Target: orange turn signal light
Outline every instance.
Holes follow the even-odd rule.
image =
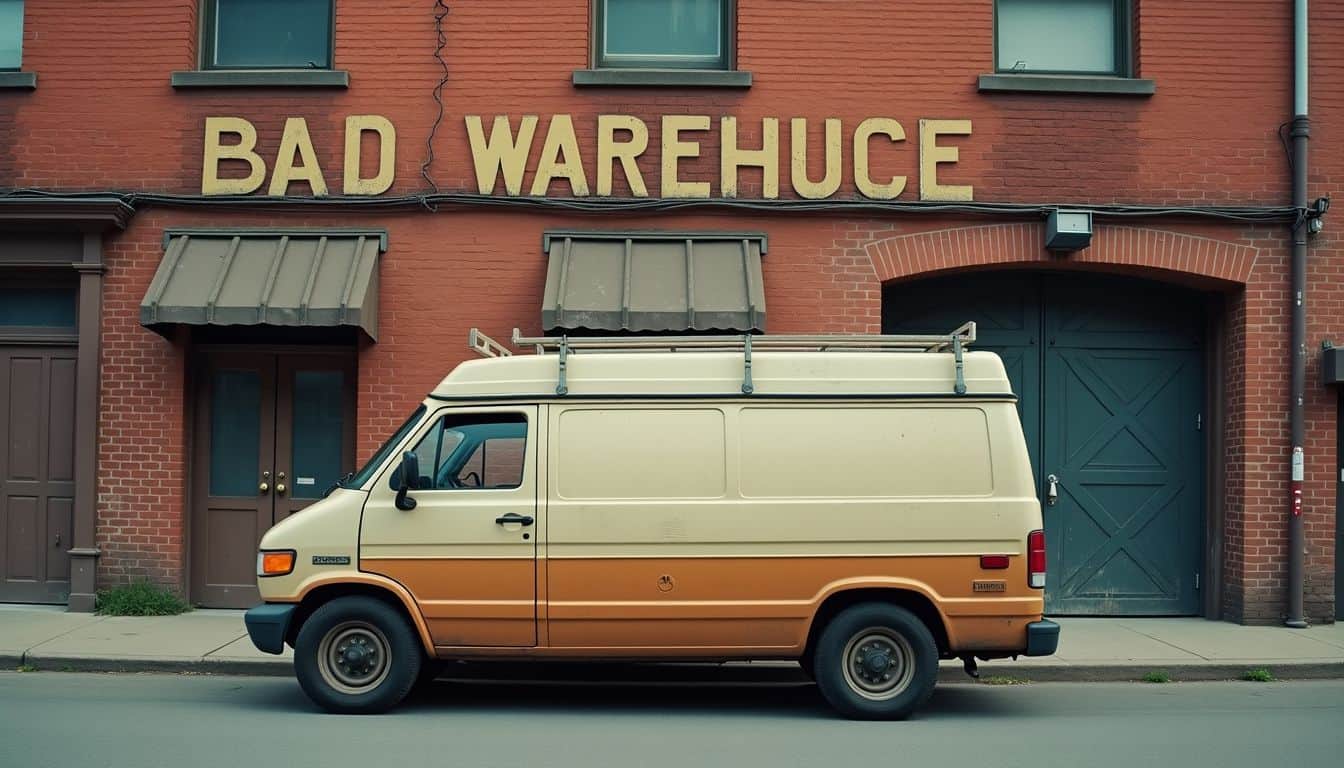
[[[297,553],[291,550],[283,551],[264,551],[259,553],[258,576],[277,576],[290,574],[293,570]]]

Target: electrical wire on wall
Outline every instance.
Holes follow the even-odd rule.
[[[1290,206],[1177,206],[1071,203],[1003,203],[981,202],[879,201],[855,198],[826,200],[717,198],[695,199],[667,198],[602,198],[514,197],[458,192],[443,192],[390,196],[329,196],[323,197],[179,194],[127,192],[62,192],[32,189],[0,190],[0,203],[16,200],[104,201],[114,199],[132,210],[154,207],[180,208],[209,207],[234,210],[320,208],[404,209],[416,207],[435,211],[445,208],[496,208],[564,211],[570,213],[709,211],[791,212],[795,213],[891,215],[925,215],[933,213],[955,213],[1001,219],[1040,220],[1059,208],[1087,207],[1097,219],[1170,218],[1208,218],[1253,223],[1293,222],[1304,212]]]
[[[425,158],[421,166],[421,174],[433,194],[438,194],[440,189],[428,173],[434,159],[433,142],[444,115],[444,106],[442,98],[442,92],[449,79],[449,70],[443,54],[447,40],[444,28],[444,21],[450,10],[444,0],[434,0],[434,18],[436,41],[434,56],[442,70],[442,75],[433,90],[433,99],[437,105],[437,113],[426,140]],[[432,204],[426,200],[423,204],[433,210]]]

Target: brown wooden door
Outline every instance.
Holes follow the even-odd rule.
[[[353,468],[354,440],[354,367],[352,358],[326,355],[283,355],[278,359],[275,476],[276,480],[274,498],[276,522],[318,500],[330,486]]]
[[[76,348],[0,347],[0,601],[43,603],[65,603],[71,589],[68,550],[72,545],[74,482],[74,429]]]
[[[192,546],[192,601],[205,607],[248,607],[259,602],[255,572],[257,548],[263,534],[276,522],[317,500],[353,463],[354,365],[349,355],[259,351],[252,347],[247,350],[209,350],[198,370],[193,481]]]

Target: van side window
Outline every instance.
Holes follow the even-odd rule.
[[[419,460],[421,476],[412,486],[419,490],[464,490],[517,488],[522,484],[527,430],[526,417],[522,414],[492,413],[488,414],[449,414],[438,420],[413,449]],[[390,481],[394,490],[399,479],[394,471]]]

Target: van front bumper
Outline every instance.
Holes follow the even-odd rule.
[[[288,629],[296,604],[263,604],[245,611],[244,619],[248,634],[255,647],[264,652],[274,654],[283,654]]]
[[[1045,619],[1027,624],[1027,641],[1026,656],[1045,656],[1054,654],[1057,650],[1060,631],[1060,626],[1055,622]]]

